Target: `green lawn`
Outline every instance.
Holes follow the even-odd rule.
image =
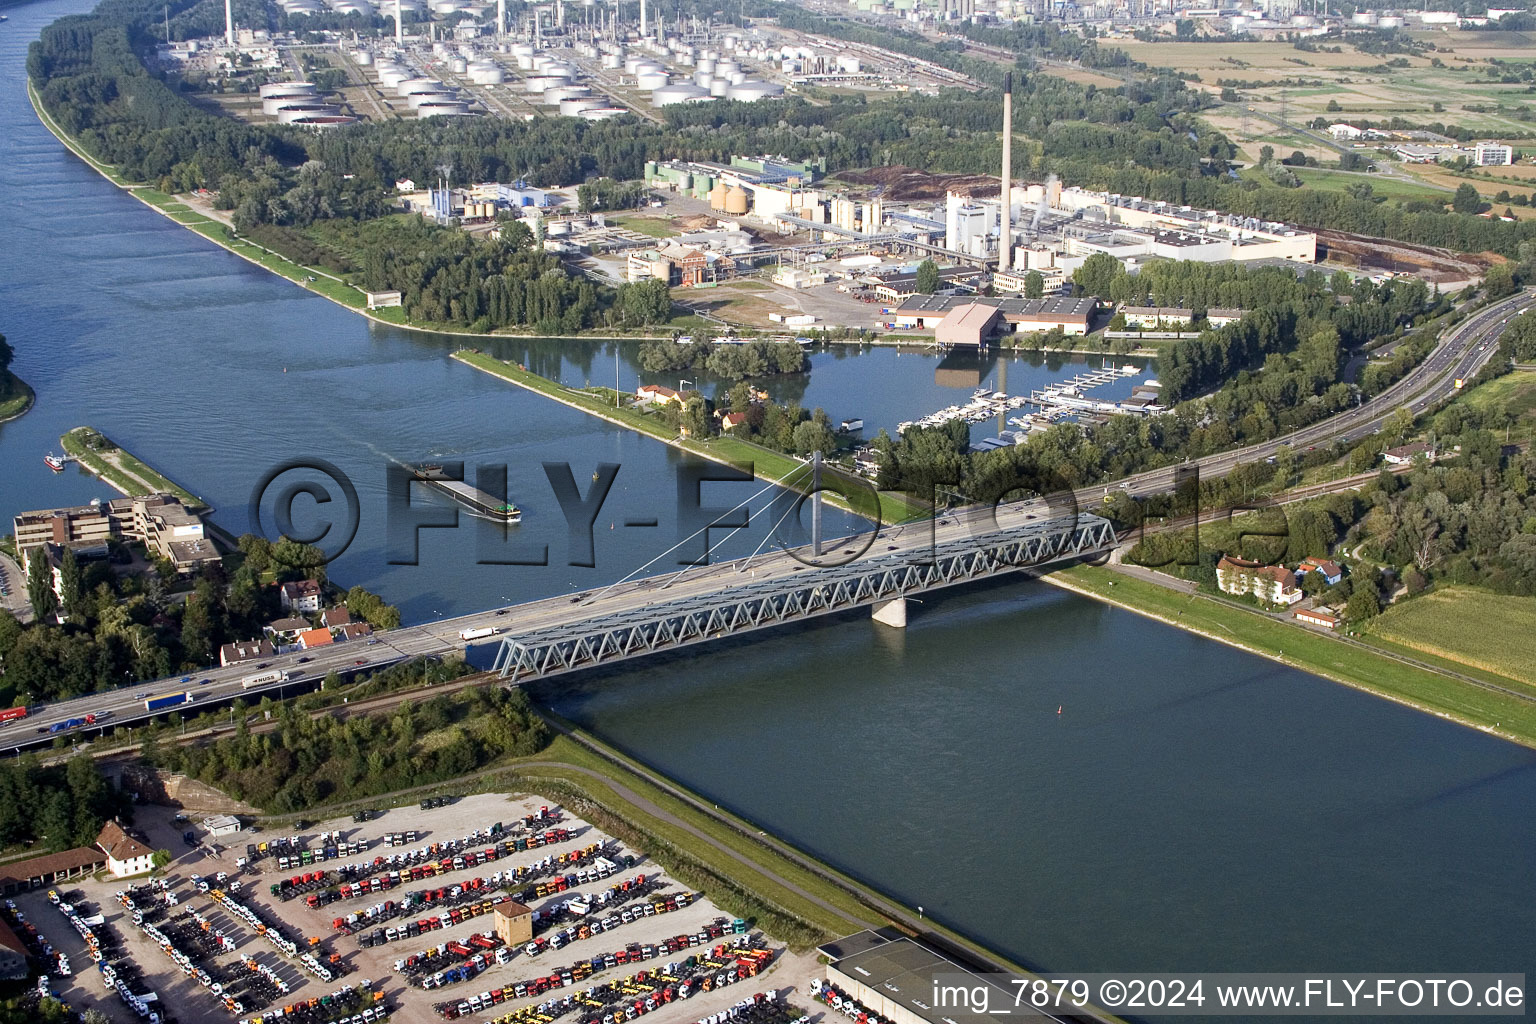
[[[1434,202],[1446,202],[1452,193],[1378,174],[1356,174],[1327,169],[1298,167],[1292,169],[1306,187],[1330,191],[1343,191],[1350,186],[1365,183],[1370,184],[1375,195],[1391,199],[1412,200],[1422,199]]]
[[[1536,371],[1515,371],[1479,385],[1459,395],[1457,401],[1482,411],[1502,409],[1527,422],[1516,427],[1517,431],[1522,431],[1528,435],[1532,425],[1531,421],[1536,421]]]
[[[615,217],[610,215],[606,219],[610,225],[624,228],[657,239],[675,237],[679,232],[671,226],[668,220],[641,215],[628,215]]]
[[[1411,649],[1536,686],[1536,598],[1504,596],[1468,587],[1448,587],[1405,600],[1385,610],[1369,627],[1370,634]]]
[[[1094,596],[1265,655],[1276,656],[1289,665],[1494,733],[1529,747],[1536,747],[1536,704],[1393,659],[1371,649],[1223,601],[1187,595],[1107,569],[1077,566],[1051,574],[1072,586]],[[1528,625],[1525,633],[1513,636],[1532,636]]]
[[[616,403],[614,391],[605,388],[573,389],[478,351],[460,350],[453,357],[474,367],[645,434],[684,450],[720,461],[751,465],[756,476],[800,491],[808,481],[808,472],[802,460],[727,435],[702,441],[679,438],[675,430],[657,415],[643,413]],[[928,510],[893,492],[878,492],[881,520],[889,525],[928,515]],[[847,504],[828,494],[827,502],[844,508]]]

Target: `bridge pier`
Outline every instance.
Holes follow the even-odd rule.
[[[897,598],[891,601],[874,605],[872,611],[872,617],[874,621],[890,627],[901,629],[907,627],[907,603],[905,598]]]

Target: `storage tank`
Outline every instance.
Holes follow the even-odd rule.
[[[626,74],[635,74],[639,65],[652,63],[645,58],[640,56],[631,54],[624,59],[623,67]]]
[[[643,91],[652,91],[665,86],[669,83],[669,76],[664,72],[647,72],[636,76],[636,87]]]
[[[457,101],[444,102],[425,104],[417,108],[417,118],[426,118],[431,116],[450,115],[463,115],[468,113],[468,109],[465,103]]]
[[[559,88],[568,84],[568,80],[562,77],[537,75],[527,78],[524,83],[525,91],[531,94],[540,94],[551,88]]]
[[[660,107],[697,100],[710,95],[707,91],[692,83],[678,83],[663,86],[652,91],[651,100],[654,106]]]
[[[440,16],[444,16],[455,13],[463,9],[464,5],[460,0],[432,0],[431,7],[433,13]]]
[[[270,116],[278,116],[282,110],[292,108],[311,108],[322,103],[320,96],[311,94],[304,96],[279,96],[269,97],[261,101],[263,114]]]
[[[260,97],[264,99],[276,96],[289,96],[312,95],[316,92],[315,86],[307,82],[285,82],[281,83],[270,83],[260,86],[259,93]]]
[[[713,58],[700,58],[696,64],[696,71],[699,73],[709,75],[713,74],[717,68],[717,61]]]
[[[396,94],[401,97],[405,97],[414,92],[439,91],[443,90],[443,84],[436,80],[418,77],[404,80],[396,86]]]
[[[577,74],[576,70],[568,65],[556,62],[552,62],[539,72],[540,76],[574,79]]]
[[[357,117],[341,114],[323,115],[299,118],[291,123],[317,129],[325,129],[339,127],[355,123],[359,120]]]
[[[729,85],[734,86],[747,82],[748,78],[745,72],[737,71],[730,74],[726,77]]]
[[[730,85],[726,94],[727,99],[743,102],[755,102],[759,100],[778,97],[783,94],[783,87],[776,84],[753,80]]]
[[[711,80],[709,87],[709,91],[713,96],[720,97],[725,97],[731,84],[724,78],[716,77]]]
[[[369,51],[360,49],[352,52],[351,56],[355,63],[361,66],[367,66],[373,64],[373,58]]]
[[[617,70],[621,68],[622,64],[622,58],[615,54],[607,54],[602,57],[602,67],[607,70]]]
[[[455,58],[451,60],[449,65],[451,73],[462,75],[467,74],[468,70],[468,62],[462,58]]]
[[[749,196],[746,190],[739,185],[729,188],[725,200],[725,212],[734,215],[745,215],[748,211],[750,203]]]
[[[342,15],[353,14],[366,17],[373,17],[375,12],[371,5],[357,0],[340,0],[334,7],[335,12]]]
[[[723,181],[717,183],[709,192],[708,197],[711,209],[717,211],[724,211],[729,190]]]
[[[625,107],[600,107],[584,109],[578,115],[585,120],[592,121],[605,120],[625,114],[629,112]]]
[[[512,45],[510,52],[517,57],[518,55],[532,57],[535,51],[531,44],[523,43],[517,43]]]
[[[571,232],[571,226],[569,221],[550,221],[546,227],[546,237],[559,237],[568,236]]]
[[[291,124],[307,117],[332,116],[337,115],[341,112],[337,106],[328,104],[312,103],[308,104],[286,107],[277,113],[278,123]]]
[[[446,91],[414,94],[407,97],[407,103],[413,109],[418,109],[422,106],[430,104],[455,102],[459,99],[453,91]]]
[[[1377,24],[1378,18],[1377,12],[1373,11],[1357,11],[1351,14],[1351,23],[1358,26],[1373,26]]]
[[[547,89],[542,95],[543,102],[553,105],[558,104],[564,100],[589,97],[592,93],[588,87],[581,85],[568,85]]]
[[[476,84],[485,85],[502,84],[505,80],[505,73],[498,65],[486,68],[482,68],[471,71],[471,81]]]
[[[395,91],[404,82],[410,80],[410,74],[404,70],[394,69],[379,72],[379,83],[382,90]]]
[[[577,116],[588,110],[606,106],[607,100],[595,97],[584,97],[562,100],[559,105],[559,114],[564,117]]]
[[[1379,18],[1378,27],[1382,29],[1398,29],[1404,27],[1404,17],[1397,15],[1383,15]]]

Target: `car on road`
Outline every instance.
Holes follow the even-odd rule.
[[[189,675],[181,677],[180,681],[184,684],[192,682],[193,677]]]
[[[311,660],[309,656],[304,656],[297,659],[297,662],[301,664],[309,662]]]
[[[198,680],[198,685],[208,685],[212,683],[212,679],[207,677]]]
[[[257,664],[257,668],[264,669],[270,667],[270,662],[262,662]]]
[[[150,691],[140,691],[135,694],[135,699],[139,699],[146,698],[150,696]]]
[[[353,664],[357,666],[366,665],[366,659],[356,659]]]

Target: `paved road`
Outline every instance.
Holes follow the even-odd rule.
[[[0,584],[8,593],[0,594],[0,606],[11,613],[19,622],[26,623],[30,622],[34,616],[27,595],[26,577],[19,564],[8,555],[0,554]]]
[[[652,607],[660,602],[699,596],[806,572],[809,566],[789,553],[774,552],[741,560],[621,583],[573,597],[562,596],[389,631],[368,642],[355,641],[307,652],[275,656],[267,662],[211,669],[190,676],[134,685],[37,709],[23,721],[0,724],[0,749],[40,741],[50,725],[90,714],[103,715],[108,727],[147,717],[146,698],[188,692],[193,698],[180,709],[196,714],[198,706],[242,695],[254,701],[264,695],[281,696],[294,682],[316,680],[332,670],[345,674],[376,669],[422,656],[438,656],[465,648],[461,631],[491,629],[514,635]],[[1431,355],[1418,367],[1369,403],[1281,438],[1197,461],[1203,476],[1222,476],[1240,464],[1264,460],[1286,445],[1297,451],[1341,440],[1353,441],[1377,430],[1402,407],[1417,413],[1455,394],[1454,379],[1471,377],[1497,352],[1497,339],[1507,321],[1536,302],[1536,292],[1523,292],[1476,313],[1444,335]],[[997,529],[1033,529],[1047,521],[1037,502],[1007,506],[994,514],[989,508],[950,514],[934,522],[895,528],[884,533],[863,558],[900,560],[927,552],[933,544],[958,544]],[[1118,485],[1133,496],[1170,492],[1182,465],[1141,473]],[[1079,509],[1099,506],[1108,488],[1099,485],[1074,492]],[[252,675],[274,670],[288,672],[287,680],[246,688],[242,682]],[[856,553],[840,541],[829,545],[830,552]],[[175,707],[157,714],[177,713]]]

